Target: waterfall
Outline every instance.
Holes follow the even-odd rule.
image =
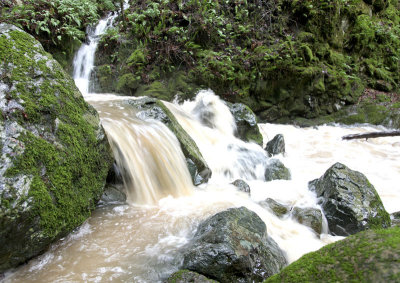
[[[190,195],[193,190],[193,186],[186,162],[178,141],[174,134],[162,123],[154,120],[150,121],[145,121],[136,117],[135,110],[128,105],[124,104],[125,97],[111,95],[97,94],[87,97],[88,102],[92,104],[99,112],[101,119],[114,155],[115,160],[121,173],[128,196],[128,201],[132,204],[156,204],[159,200],[168,196],[178,197]]]
[[[115,19],[119,15],[116,13],[110,13],[106,18],[99,21],[95,28],[88,28],[87,37],[87,43],[84,43],[77,52],[74,58],[73,65],[74,69],[73,76],[75,83],[83,95],[88,94],[90,90],[89,87],[90,76],[94,66],[95,54],[97,47],[102,35],[111,27]]]

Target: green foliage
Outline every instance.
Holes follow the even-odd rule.
[[[300,0],[246,1],[226,0],[222,1],[192,0],[182,1],[154,0],[131,1],[129,10],[125,11],[125,21],[120,21],[115,28],[108,33],[99,46],[100,58],[110,58],[110,60],[99,59],[99,65],[112,64],[116,78],[131,74],[140,81],[137,90],[156,81],[170,80],[176,72],[186,72],[188,82],[204,88],[211,88],[228,101],[246,103],[258,114],[270,110],[272,104],[276,104],[279,116],[298,116],[313,117],[334,112],[337,104],[354,104],[365,87],[374,87],[379,79],[388,84],[388,89],[397,90],[400,80],[400,40],[400,14],[397,2],[380,1],[367,2],[359,0]],[[195,87],[185,91],[189,97]],[[274,115],[274,120],[281,118]]]
[[[71,57],[74,51],[69,50],[69,46],[75,46],[75,42],[85,39],[85,28],[89,25],[93,24],[98,21],[101,14],[105,11],[116,9],[111,0],[55,0],[51,1],[41,0],[25,0],[21,3],[11,4],[0,14],[0,21],[13,24],[23,29],[34,36],[40,41],[47,51],[53,51],[56,53],[62,53]],[[62,56],[59,54],[57,58],[62,62]]]

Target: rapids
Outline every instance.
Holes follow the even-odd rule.
[[[159,195],[148,201],[136,201],[133,195],[129,204],[102,206],[95,211],[90,219],[75,232],[52,246],[48,252],[6,275],[5,282],[107,282],[113,280],[119,282],[159,282],[178,269],[182,261],[182,249],[194,234],[197,226],[204,219],[220,211],[230,207],[245,206],[254,211],[265,221],[268,233],[286,253],[290,262],[309,252],[341,238],[324,234],[317,236],[308,228],[296,222],[289,217],[280,219],[257,203],[269,197],[283,203],[304,207],[318,207],[315,195],[307,189],[307,182],[319,177],[337,160],[365,174],[378,191],[388,212],[399,210],[400,190],[397,183],[400,170],[400,143],[397,137],[364,140],[342,141],[340,136],[376,129],[367,125],[349,127],[339,126],[321,126],[317,128],[302,128],[286,125],[259,124],[265,143],[279,133],[284,135],[286,143],[286,154],[277,156],[291,171],[292,180],[265,182],[258,173],[251,174],[247,172],[262,168],[265,161],[262,148],[256,145],[244,143],[234,138],[232,132],[234,128],[221,101],[211,92],[203,92],[200,96],[214,104],[214,118],[221,121],[214,123],[214,129],[199,123],[198,101],[187,102],[181,105],[167,103],[184,127],[195,140],[213,171],[213,176],[208,183],[194,189],[190,183],[182,192],[180,185],[169,196]],[[133,123],[135,113],[121,106],[120,101],[126,98],[112,95],[92,94],[85,98],[98,109],[108,135],[112,129],[118,129],[115,119],[129,125],[139,123],[152,125],[151,121]],[[251,187],[250,196],[235,189],[229,182],[238,177],[245,179]],[[167,170],[173,180],[182,178],[180,171],[168,166],[159,170]],[[169,131],[164,127],[157,125],[162,132],[161,136],[169,136]],[[179,147],[172,138],[172,144],[181,155]],[[140,159],[136,166],[144,165],[147,160]],[[134,190],[148,190],[149,188],[135,186]],[[148,173],[149,178],[156,178],[157,174]],[[249,166],[251,159],[259,165]],[[158,143],[152,150],[161,149]],[[143,136],[148,135],[143,129]],[[145,170],[153,170],[151,166]]]
[[[400,211],[400,189],[398,185],[400,169],[400,140],[394,137],[363,140],[342,141],[340,136],[372,130],[376,128],[366,125],[347,127],[339,125],[314,128],[302,128],[286,125],[259,124],[265,143],[279,133],[284,135],[286,143],[286,154],[277,156],[291,171],[292,180],[264,182],[264,171],[269,159],[262,148],[255,144],[245,143],[234,137],[235,126],[230,112],[221,100],[210,91],[201,91],[194,101],[187,101],[181,105],[166,103],[183,127],[194,139],[213,173],[208,183],[194,188],[177,140],[165,126],[155,121],[139,119],[134,111],[123,104],[124,97],[107,94],[90,94],[89,80],[93,67],[96,48],[101,35],[111,26],[117,14],[111,14],[99,23],[96,28],[89,31],[88,44],[84,44],[75,56],[74,65],[74,80],[86,99],[98,110],[123,178],[128,195],[128,202],[124,204],[99,206],[85,223],[73,233],[53,244],[47,252],[24,265],[5,274],[4,282],[161,282],[178,269],[182,261],[182,250],[193,236],[199,223],[218,212],[231,207],[245,206],[258,214],[266,224],[268,233],[287,255],[288,261],[292,262],[304,254],[316,250],[329,243],[342,238],[328,235],[326,223],[322,235],[318,236],[309,228],[298,223],[289,217],[280,219],[258,204],[267,197],[291,206],[308,207],[319,207],[315,195],[307,189],[308,181],[318,178],[335,162],[341,162],[353,169],[364,173],[378,191],[388,213]],[[229,183],[239,178],[244,179],[251,187],[251,195],[241,192]]]

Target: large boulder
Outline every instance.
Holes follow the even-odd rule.
[[[200,224],[192,242],[190,244],[184,255],[183,268],[194,271],[221,282],[261,282],[266,278],[280,271],[287,263],[284,255],[278,246],[267,234],[266,225],[258,215],[244,207],[232,208],[217,214],[209,218]]]
[[[143,120],[150,119],[154,119],[163,123],[175,134],[180,144],[183,153],[186,158],[188,168],[192,178],[193,184],[198,185],[207,181],[211,176],[211,171],[208,166],[196,144],[192,138],[187,133],[178,122],[174,115],[171,112],[163,103],[163,102],[155,98],[143,97],[144,98],[126,100],[126,103],[134,107],[138,111],[136,115]]]
[[[267,279],[264,283],[281,282],[289,283],[306,282],[399,282],[400,276],[400,228],[394,227],[388,229],[372,230],[364,231],[332,244],[328,245],[317,251],[305,255],[284,269],[278,274]]]
[[[318,179],[314,180],[309,183],[309,188],[317,193],[317,197],[321,197],[321,205],[327,219],[330,232],[335,235],[347,236],[366,229],[375,228],[385,228],[390,227],[390,218],[384,207],[378,194],[373,186],[362,173],[352,170],[340,163],[336,163],[331,167]]]
[[[51,242],[64,236],[85,221],[90,215],[101,195],[105,184],[107,173],[112,163],[111,152],[96,111],[86,103],[72,80],[34,38],[16,27],[0,23],[0,150],[0,272],[24,262],[45,250]]]
[[[260,132],[257,124],[257,120],[256,116],[253,112],[249,107],[242,103],[226,103],[235,120],[236,126],[237,127],[235,135],[244,141],[249,142],[253,142],[262,146],[263,140],[262,134]]]
[[[289,180],[291,179],[291,175],[289,169],[285,167],[285,165],[278,159],[269,159],[264,173],[265,181],[280,180]]]

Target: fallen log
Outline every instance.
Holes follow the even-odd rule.
[[[353,134],[347,135],[342,137],[342,140],[346,140],[359,139],[366,138],[364,139],[373,138],[383,137],[394,136],[400,136],[400,131],[387,131],[383,132],[370,132],[358,134]]]

